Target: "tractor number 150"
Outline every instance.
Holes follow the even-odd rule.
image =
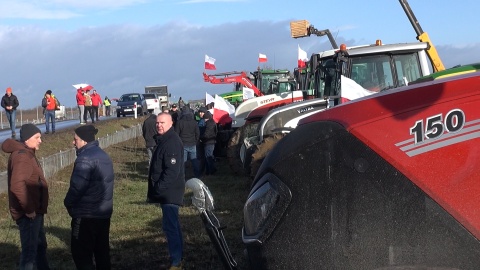
[[[410,128],[410,134],[414,136],[415,140],[415,144],[420,143],[426,140],[436,139],[442,136],[445,132],[449,133],[456,132],[462,129],[465,123],[465,115],[463,111],[459,109],[455,109],[447,112],[444,118],[442,114],[435,115],[430,117],[425,120],[425,128],[424,125],[424,119],[416,121],[414,126]]]

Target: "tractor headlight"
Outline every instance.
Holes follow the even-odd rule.
[[[291,193],[287,186],[274,175],[270,173],[268,173],[261,178],[253,188],[244,206],[244,217],[243,240],[245,242],[258,241],[263,242],[273,230],[290,203],[291,197]]]

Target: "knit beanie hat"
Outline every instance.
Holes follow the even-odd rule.
[[[36,126],[36,125],[28,123],[30,124],[25,124],[21,126],[20,131],[20,139],[23,143],[24,142],[29,139],[33,136],[38,133],[41,133],[40,129]]]
[[[6,93],[11,93],[12,91],[11,87],[7,87],[6,89]]]
[[[98,130],[92,125],[84,125],[86,126],[81,126],[76,129],[75,128],[75,133],[83,140],[88,143],[89,142],[91,142],[95,140],[95,135],[97,134]]]
[[[51,95],[52,93],[52,91],[51,90],[47,90],[46,93],[47,94]]]
[[[211,115],[210,111],[209,111],[205,112],[205,114],[203,115],[203,119],[212,119],[212,113]]]

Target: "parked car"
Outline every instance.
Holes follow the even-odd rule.
[[[156,108],[161,109],[160,102],[159,98],[158,98],[156,93],[145,93],[141,95],[145,96],[144,97],[146,102],[146,108],[149,113],[152,113]]]
[[[147,111],[146,107],[147,107],[145,99],[141,93],[127,93],[129,94],[124,94],[118,99],[117,104],[116,112],[118,118],[121,115],[125,116],[130,114],[134,114],[135,110],[136,109],[137,113],[137,115],[143,115],[147,113]],[[136,103],[136,108],[135,107],[135,101]]]

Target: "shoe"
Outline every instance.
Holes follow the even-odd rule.
[[[49,131],[46,131],[45,134],[49,134]]]
[[[84,122],[79,123],[82,125],[83,125],[87,124]]]
[[[54,132],[56,131],[52,131],[52,134],[56,133]]]

